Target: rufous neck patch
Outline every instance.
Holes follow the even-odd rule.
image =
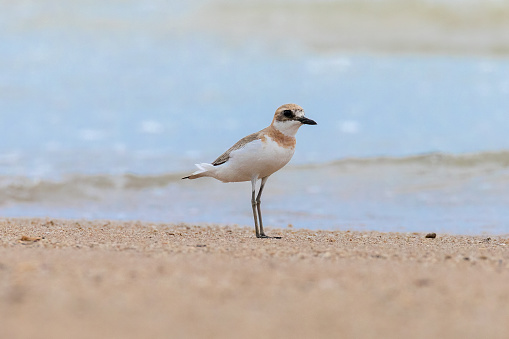
[[[278,144],[279,146],[287,148],[294,148],[296,144],[296,138],[291,136],[288,136],[278,130],[272,126],[268,126],[265,130],[261,138],[262,142],[266,142],[266,140],[265,136],[267,136]]]

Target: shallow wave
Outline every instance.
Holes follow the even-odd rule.
[[[382,157],[360,158],[347,158],[331,162],[329,166],[368,165],[372,166],[383,165],[411,165],[434,166],[446,166],[462,168],[472,168],[484,166],[493,166],[502,168],[509,167],[509,150],[503,150],[499,151],[483,152],[478,153],[460,154],[432,153],[402,157]]]
[[[93,175],[78,174],[65,176],[60,179],[40,179],[4,176],[0,178],[0,204],[27,202],[64,202],[68,199],[73,200],[100,200],[104,198],[104,193],[109,192],[114,195],[123,193],[164,188],[173,183],[179,182],[185,173],[164,173],[159,175],[128,174],[116,175],[111,174]],[[402,157],[347,158],[328,163],[290,166],[287,170],[298,176],[309,170],[315,172],[321,169],[324,176],[341,176],[333,169],[354,168],[361,168],[366,169],[358,175],[372,176],[379,169],[391,168],[391,175],[402,173],[419,175],[421,169],[426,169],[428,174],[433,171],[445,167],[454,172],[460,173],[466,170],[470,173],[486,175],[486,168],[496,171],[509,169],[509,150],[494,152],[487,152],[468,154],[453,154],[435,153]],[[410,167],[411,171],[407,171]]]
[[[427,0],[405,1],[398,0],[366,1],[289,1],[285,0],[273,1],[246,0],[234,2],[212,1],[199,13],[198,20],[192,20],[187,24],[197,27],[220,32],[225,36],[235,40],[243,39],[247,36],[260,37],[266,42],[271,41],[279,46],[280,41],[288,40],[299,41],[309,48],[320,51],[343,50],[397,52],[437,52],[507,54],[509,50],[509,41],[507,33],[509,29],[509,4],[503,1],[483,1]]]
[[[95,200],[101,191],[114,191],[139,190],[164,187],[173,182],[180,180],[182,176],[180,174],[170,173],[172,174],[150,175],[137,175],[133,174],[113,175],[74,175],[58,180],[40,179],[13,177],[15,178],[7,177],[0,178],[0,203],[13,202],[19,202],[54,201],[68,198],[77,199],[91,199]]]

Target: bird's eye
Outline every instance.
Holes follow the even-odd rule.
[[[290,110],[284,110],[283,113],[284,116],[288,118],[294,117],[293,116],[293,112]]]

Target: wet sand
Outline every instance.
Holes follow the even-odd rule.
[[[256,239],[251,228],[220,226],[169,225],[134,222],[33,219],[1,219],[0,224],[0,338],[281,338],[509,338],[509,238],[494,236],[453,236],[438,234],[436,238],[425,238],[426,233],[391,233],[336,231],[315,231],[296,229],[267,229],[267,233],[283,239]]]

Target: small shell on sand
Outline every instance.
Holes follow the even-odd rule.
[[[25,242],[36,242],[41,240],[43,238],[39,237],[32,237],[23,235],[20,239],[20,241]]]

